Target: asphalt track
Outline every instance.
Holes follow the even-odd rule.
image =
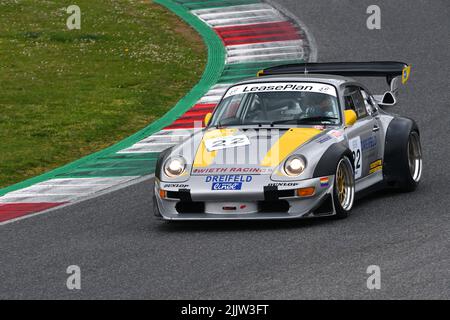
[[[148,180],[106,195],[0,227],[0,298],[134,298],[273,299],[358,298],[365,299],[384,298],[388,299],[411,298],[415,299],[450,298],[449,209],[450,205],[448,160],[450,156],[449,77],[450,45],[448,41],[450,6],[446,0],[418,1],[376,1],[382,11],[382,29],[370,31],[366,27],[366,8],[373,3],[369,1],[310,1],[284,0],[279,2],[303,21],[316,39],[319,61],[356,60],[404,60],[412,65],[412,76],[406,89],[402,93],[396,112],[416,119],[421,129],[425,168],[422,183],[415,193],[379,192],[358,202],[351,217],[342,221],[320,220],[291,222],[201,223],[168,223],[152,219],[152,181]],[[81,266],[82,290],[70,292],[66,287],[66,268],[70,265]],[[381,269],[381,289],[372,291],[366,288],[366,267],[377,264]]]

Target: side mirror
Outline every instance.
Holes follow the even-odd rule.
[[[345,125],[347,126],[351,126],[356,122],[357,118],[356,112],[353,110],[346,110],[344,111]]]
[[[207,113],[204,118],[204,123],[206,127],[210,121],[212,117],[212,113]]]

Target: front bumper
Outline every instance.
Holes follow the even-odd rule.
[[[319,177],[295,182],[295,187],[290,186],[255,184],[246,190],[232,191],[213,191],[195,187],[195,182],[189,185],[190,189],[182,188],[183,189],[156,181],[155,185],[156,215],[165,220],[263,220],[308,218],[322,216],[330,216],[335,214],[333,202],[333,186],[334,176],[328,176],[328,184],[322,184]],[[296,189],[315,187],[315,192],[312,196],[302,197],[292,195]],[[178,198],[161,198],[160,193],[161,189]],[[187,207],[191,210],[183,210]]]

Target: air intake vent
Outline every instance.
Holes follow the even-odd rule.
[[[177,212],[181,214],[194,213],[204,213],[205,209],[205,205],[204,202],[185,202],[181,201],[176,204],[176,208]]]
[[[260,201],[258,204],[259,208],[258,209],[259,212],[286,212],[288,211],[290,207],[289,203],[285,200],[278,200],[276,201]]]

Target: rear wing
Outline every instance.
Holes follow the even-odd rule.
[[[383,95],[380,103],[385,102],[385,105],[392,105],[396,103],[396,98],[399,86],[399,80],[405,85],[409,78],[411,68],[407,63],[392,61],[374,61],[372,62],[340,62],[318,63],[304,63],[280,65],[264,69],[258,72],[257,76],[287,75],[290,74],[326,74],[353,77],[385,77],[388,85],[390,86],[390,90]]]

